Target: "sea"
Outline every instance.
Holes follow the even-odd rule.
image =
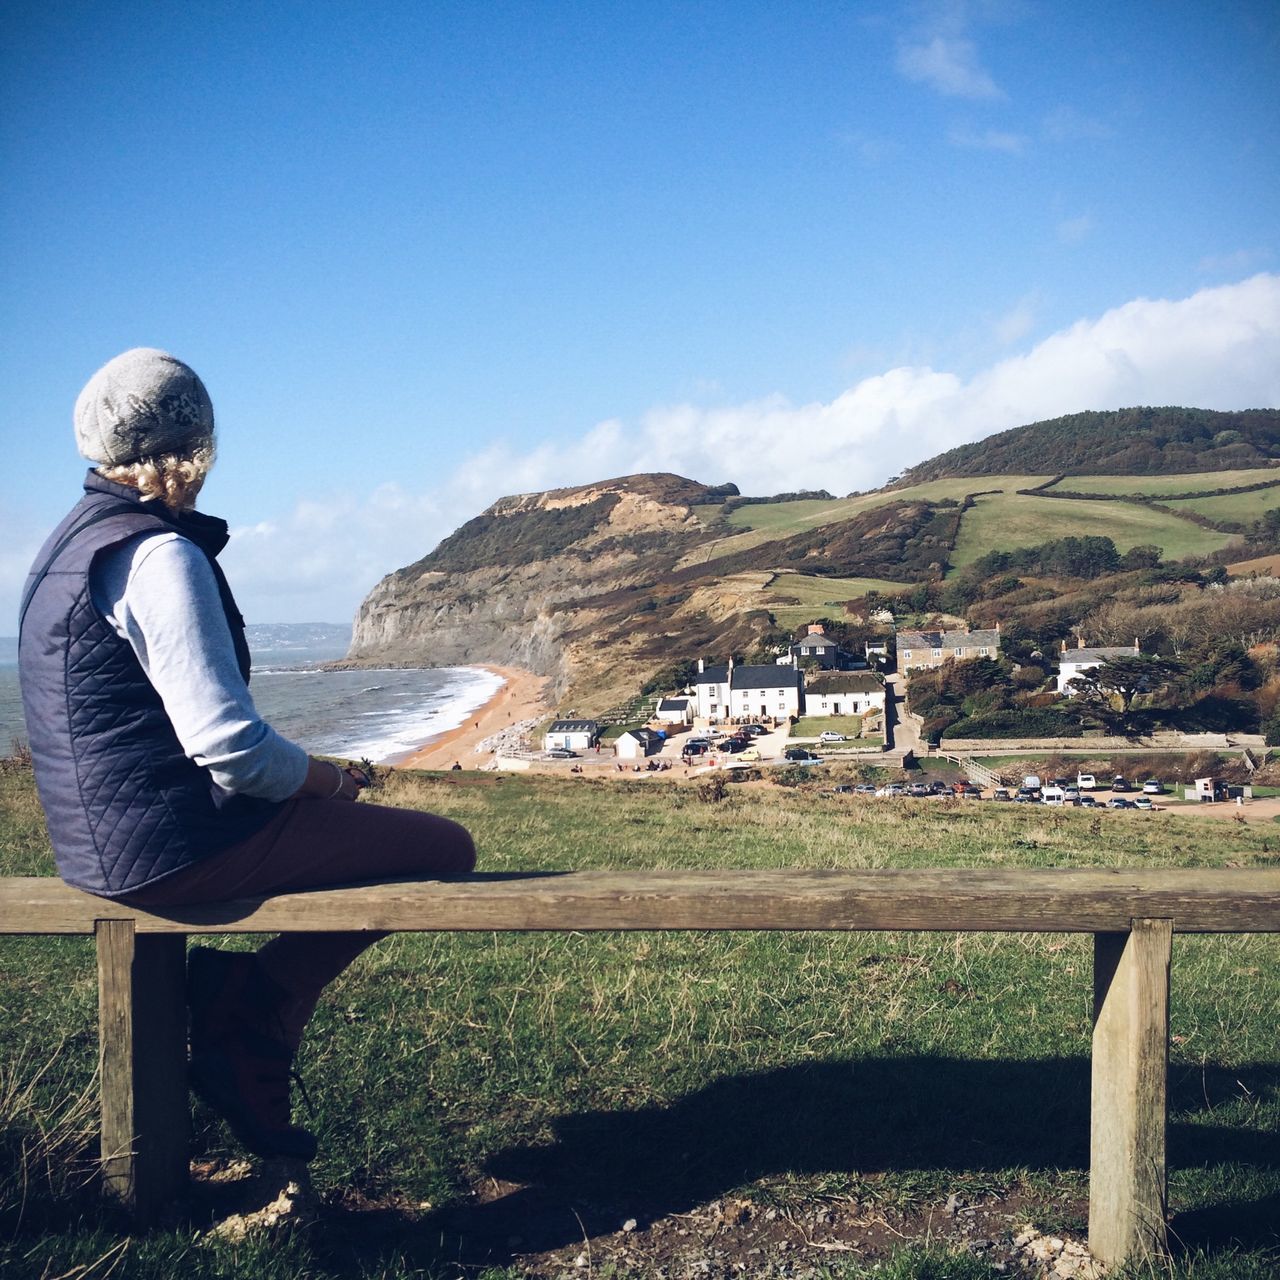
[[[345,657],[352,634],[349,625],[316,623],[310,624],[250,624],[246,632],[253,658],[250,686],[259,714],[285,736],[313,753],[392,764],[432,739],[462,724],[502,686],[501,678],[483,668],[469,667],[324,670],[322,665]],[[17,639],[0,636],[0,755],[8,754],[12,743],[26,740],[17,673]]]

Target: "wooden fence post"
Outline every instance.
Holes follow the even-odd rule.
[[[141,1224],[162,1220],[169,1205],[181,1197],[187,1185],[189,1115],[186,1078],[185,935],[137,935],[132,920],[99,920],[96,925],[99,989],[99,1069],[101,1101],[101,1149],[103,1190]]]
[[[1166,1251],[1166,1146],[1169,992],[1172,920],[1134,919],[1129,933],[1096,933],[1094,953],[1094,1020],[1092,1045],[1091,1152],[1089,1223],[1089,1247],[1094,1256],[1110,1266],[1158,1257]]]

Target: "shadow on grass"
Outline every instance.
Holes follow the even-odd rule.
[[[468,1266],[509,1264],[515,1256],[577,1245],[585,1238],[617,1231],[628,1217],[641,1223],[694,1209],[762,1178],[937,1173],[963,1178],[1084,1171],[1088,1167],[1090,1070],[1085,1058],[991,1061],[916,1056],[815,1063],[717,1079],[663,1107],[569,1113],[554,1120],[551,1143],[508,1147],[488,1157],[475,1200],[417,1218],[379,1207],[327,1210],[308,1236],[318,1256],[368,1264],[390,1252],[428,1268],[447,1261]],[[1268,1102],[1280,1093],[1280,1066],[1256,1063],[1231,1070],[1209,1066],[1171,1071],[1169,1167],[1246,1166],[1255,1173],[1256,1202],[1215,1206],[1180,1214],[1173,1222],[1174,1237],[1189,1248],[1279,1247],[1280,1200],[1267,1176],[1280,1168],[1280,1138],[1275,1134],[1213,1120],[1237,1114],[1235,1101],[1247,1097]],[[894,1195],[893,1177],[888,1176],[884,1193]]]
[[[519,1237],[523,1251],[541,1251],[573,1244],[587,1235],[615,1231],[627,1217],[643,1221],[686,1211],[759,1179],[832,1174],[886,1174],[925,1171],[973,1173],[1084,1171],[1089,1165],[1090,1064],[1083,1057],[1010,1062],[911,1057],[811,1064],[716,1080],[664,1107],[573,1113],[556,1119],[550,1145],[511,1147],[488,1159],[484,1172],[516,1188],[487,1203],[454,1208],[432,1218],[469,1252]],[[1275,1134],[1199,1121],[1169,1126],[1169,1164],[1174,1168],[1231,1162],[1280,1171],[1280,1145]],[[1170,1076],[1170,1107],[1172,1115],[1203,1116],[1211,1098],[1221,1103],[1239,1097],[1243,1084],[1255,1098],[1280,1092],[1280,1067],[1255,1065],[1232,1070],[1208,1067]],[[1274,1214],[1266,1238],[1250,1227],[1250,1205],[1239,1212],[1189,1214],[1182,1237],[1206,1249],[1216,1243],[1277,1243]]]

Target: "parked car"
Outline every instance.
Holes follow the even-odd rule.
[[[948,794],[950,789],[947,784],[939,779],[934,779],[928,785],[929,792],[933,795],[944,795]]]
[[[737,737],[733,737],[724,740],[718,745],[718,749],[729,754],[735,754],[743,751],[749,746],[749,740]]]
[[[767,734],[768,730],[765,727],[758,724],[750,724],[739,727],[738,732],[749,737],[753,738]]]
[[[980,793],[982,788],[976,784],[968,780],[961,780],[952,784],[951,790],[954,795],[962,795],[968,792],[973,792]]]
[[[1037,794],[1020,789],[1013,797],[1013,803],[1038,803],[1038,799]]]
[[[1116,775],[1112,782],[1111,791],[1118,793],[1128,792],[1131,789],[1125,778],[1120,775]]]
[[[833,731],[827,730],[821,732],[819,736],[819,741],[826,743],[846,742],[845,734]]]
[[[740,752],[739,759],[744,762],[753,761],[758,763],[761,759],[759,750],[754,747],[748,747]]]
[[[832,788],[834,794],[850,794],[854,792],[854,787],[850,784],[839,784]]]
[[[921,798],[930,796],[931,792],[927,784],[921,783],[913,783],[908,785],[907,790],[907,794],[913,797]]]
[[[891,783],[883,786],[874,792],[877,796],[898,797],[906,794],[906,787],[901,784],[895,783]]]
[[[874,784],[865,783],[861,784],[857,784],[854,789],[857,794],[864,795],[874,795],[877,789]]]
[[[816,760],[817,756],[804,748],[797,747],[787,748],[784,752],[784,759],[791,762],[807,762]]]
[[[1097,784],[1095,776],[1090,773],[1078,773],[1076,785],[1082,791],[1095,789]]]
[[[1106,803],[1106,807],[1112,809],[1129,809],[1134,807],[1132,802],[1122,797],[1113,796]]]
[[[1133,808],[1149,811],[1153,810],[1155,806],[1149,795],[1139,795],[1133,802]]]
[[[1075,804],[1079,802],[1081,798],[1081,793],[1078,787],[1067,785],[1063,790],[1063,797],[1065,802],[1069,804]]]
[[[1148,779],[1142,783],[1142,792],[1147,795],[1160,795],[1165,793],[1165,786],[1159,779]]]
[[[1009,790],[1003,787],[998,787],[993,790],[991,798],[993,800],[1003,802],[1012,802],[1012,796]]]
[[[551,759],[578,759],[580,754],[572,750],[561,748],[549,750],[545,754],[546,758]]]
[[[711,744],[705,741],[698,740],[683,743],[681,755],[685,757],[694,757],[704,755],[709,753],[711,749]]]
[[[1098,800],[1091,794],[1085,793],[1080,796],[1079,801],[1080,807],[1091,808],[1096,808],[1100,807]]]

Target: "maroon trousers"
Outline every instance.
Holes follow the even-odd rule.
[[[432,814],[340,800],[298,799],[286,802],[269,824],[246,840],[123,898],[128,904],[148,908],[190,905],[313,888],[334,887],[363,880],[467,873],[475,866],[475,850],[470,834],[456,822]],[[284,933],[258,950],[257,961],[288,999],[280,1015],[289,1040],[295,1049],[322,989],[382,934],[367,932]]]

